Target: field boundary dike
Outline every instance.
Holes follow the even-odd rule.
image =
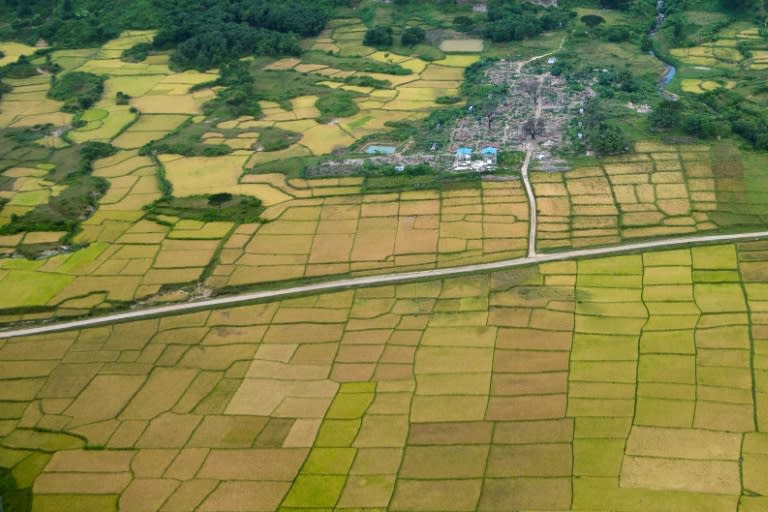
[[[475,264],[447,268],[340,279],[298,286],[253,292],[183,303],[137,310],[78,320],[0,331],[0,338],[8,338],[58,332],[189,312],[193,311],[218,308],[302,295],[379,285],[404,283],[428,279],[449,277],[474,273],[494,271],[540,263],[592,257],[639,251],[643,250],[750,240],[758,240],[768,238],[768,230],[742,233],[673,238],[603,247],[573,250],[504,260],[489,263]]]

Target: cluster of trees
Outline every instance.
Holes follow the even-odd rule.
[[[333,9],[338,5],[346,4],[349,0],[284,0],[277,2],[266,0],[230,0],[223,2],[216,0],[90,0],[6,0],[0,3],[0,17],[14,21],[0,31],[0,39],[17,39],[32,44],[41,38],[58,47],[80,47],[97,46],[129,29],[159,28],[158,33],[151,47],[144,44],[127,51],[124,57],[129,60],[143,60],[151,49],[164,49],[178,48],[171,61],[179,68],[207,69],[246,55],[283,55],[299,53],[298,38],[318,34],[325,26]]]
[[[3,95],[11,91],[12,90],[12,86],[1,81],[0,82],[0,100],[3,96]]]
[[[264,209],[261,200],[251,196],[234,195],[226,192],[220,192],[207,195],[190,196],[181,198],[168,197],[160,199],[145,207],[150,218],[154,218],[159,223],[163,222],[156,216],[164,215],[207,222],[220,221],[226,221],[242,223],[264,222],[259,216]]]
[[[211,83],[205,83],[197,85],[193,89],[215,86],[221,86],[225,88],[218,92],[216,98],[206,103],[203,107],[204,113],[210,115],[215,113],[224,118],[236,117],[246,115],[260,117],[262,112],[259,102],[259,97],[253,94],[253,88],[255,80],[250,70],[248,63],[240,61],[233,61],[221,67],[220,78]]]
[[[613,65],[607,68],[597,71],[597,80],[594,88],[602,98],[613,98],[618,94],[625,93],[631,96],[643,95],[641,96],[656,96],[656,84],[654,79],[649,75],[635,76],[629,68],[617,70]]]
[[[320,121],[327,122],[338,117],[348,117],[354,115],[359,112],[359,106],[354,101],[355,94],[348,91],[336,90],[331,93],[321,96],[315,103],[316,108],[321,112]]]
[[[171,65],[177,69],[188,69],[192,68],[204,70],[217,66],[224,62],[231,61],[249,55],[266,55],[270,56],[299,55],[301,50],[297,36],[258,28],[254,29],[241,24],[228,24],[220,27],[220,30],[205,31],[180,41],[171,57]]]
[[[207,69],[247,55],[287,55],[299,53],[298,37],[317,35],[325,26],[333,9],[340,0],[286,0],[279,2],[264,0],[232,0],[225,2],[214,0],[176,0],[163,16],[161,29],[152,43],[156,49],[177,48],[170,61],[177,67],[184,69],[188,68]]]

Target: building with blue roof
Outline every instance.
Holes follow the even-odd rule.
[[[481,152],[484,165],[497,165],[497,160],[498,152],[497,148],[489,146],[482,149]]]
[[[458,168],[463,167],[467,167],[471,165],[472,157],[472,149],[467,147],[459,147],[456,152],[455,162],[454,167]]]

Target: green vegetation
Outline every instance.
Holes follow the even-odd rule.
[[[344,84],[362,87],[370,87],[376,89],[392,89],[392,84],[387,80],[376,79],[370,76],[362,75],[364,76],[351,76],[345,77],[342,81]]]
[[[3,499],[3,504],[6,509],[12,511],[22,511],[31,509],[32,493],[31,487],[22,490],[17,488],[16,480],[7,468],[0,467],[0,495]]]
[[[259,134],[258,144],[263,148],[263,151],[277,151],[287,148],[300,140],[302,136],[301,134],[276,127],[269,127],[267,128],[262,128],[258,130]]]
[[[17,40],[33,45],[41,38],[49,43],[60,47],[77,48],[97,46],[117,36],[125,29],[150,28],[158,23],[161,10],[159,3],[148,0],[129,1],[121,0],[106,2],[95,0],[38,0],[27,2],[8,1],[0,4],[0,14],[4,20],[14,19],[14,23],[6,25],[0,30],[0,38]]]
[[[192,196],[180,198],[166,198],[158,200],[146,207],[149,218],[155,219],[159,216],[171,216],[183,219],[196,220],[205,222],[222,221],[241,223],[261,222],[260,215],[264,208],[260,200],[250,196],[243,196],[226,193],[218,193],[202,196]]]
[[[8,64],[0,68],[0,77],[16,79],[21,79],[30,77],[38,74],[37,66],[31,63],[27,57],[22,55],[15,63]]]
[[[121,60],[132,63],[143,62],[147,57],[154,47],[149,43],[137,43],[137,44],[128,49],[124,50],[121,55]]]
[[[489,4],[487,17],[488,21],[484,30],[484,35],[493,42],[517,41],[533,37],[547,30],[562,28],[576,13],[566,8],[556,8],[544,9],[537,5],[525,2],[494,2]]]
[[[62,111],[69,112],[74,112],[87,109],[100,99],[104,89],[104,83],[107,77],[95,75],[91,73],[78,71],[65,74],[56,78],[49,92],[49,97],[63,102]]]
[[[274,173],[276,168],[288,178],[304,178],[307,167],[318,162],[321,159],[318,157],[293,157],[276,161],[272,161],[257,165],[248,170],[248,173],[253,174]]]
[[[141,148],[140,154],[145,155],[160,153],[178,154],[185,156],[219,156],[231,153],[233,149],[225,144],[214,144],[206,143],[202,136],[211,128],[201,123],[194,123],[188,120],[164,137],[156,141],[152,141]],[[223,137],[230,138],[249,134],[258,135],[258,146],[261,146],[263,151],[275,151],[287,148],[300,140],[302,134],[275,127],[247,129],[217,129]]]
[[[354,101],[355,94],[347,91],[335,91],[321,97],[317,100],[315,105],[322,115],[319,119],[320,122],[326,123],[335,118],[351,116],[359,112],[359,107]]]
[[[17,4],[14,0],[0,5],[0,14],[5,19],[14,18],[15,22],[0,29],[0,39],[16,39],[33,45],[41,38],[56,46],[72,48],[97,46],[117,36],[125,29],[160,29],[152,45],[154,49],[162,50],[175,48],[171,63],[181,68],[207,69],[247,55],[282,55],[299,53],[298,36],[316,35],[322,30],[336,6],[336,0],[288,0],[276,4],[263,0],[255,3],[238,0],[224,4],[213,1],[184,0],[176,2],[164,2],[116,0],[111,2],[92,0],[39,0]],[[147,47],[126,51],[126,59],[142,59]]]
[[[12,90],[12,86],[1,81],[0,82],[0,100],[3,96],[3,95],[11,91]]]
[[[466,173],[442,172],[426,164],[407,165],[400,168],[390,164],[377,164],[367,161],[363,168],[362,173],[365,177],[364,186],[364,192],[369,193],[392,192],[418,189],[437,190],[463,188],[476,188],[480,186],[480,176],[476,173]]]
[[[24,128],[6,128],[0,129],[0,170],[4,170],[8,168],[20,165],[25,165],[34,166],[41,161],[48,161],[53,151],[37,143],[42,138],[48,135],[54,128],[50,125],[43,125],[43,126]]]

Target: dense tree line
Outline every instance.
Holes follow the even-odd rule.
[[[76,47],[97,46],[129,29],[159,28],[151,49],[145,46],[125,53],[127,59],[142,60],[150,49],[164,50],[178,48],[171,61],[176,67],[206,69],[246,55],[280,55],[299,53],[298,38],[318,34],[325,26],[334,8],[348,0],[283,0],[279,2],[268,0],[111,0],[107,2],[100,0],[4,0],[0,5],[0,17],[14,21],[0,31],[0,38],[21,40],[32,45],[41,38],[50,44],[60,47]]]
[[[0,31],[0,38],[20,40],[33,45],[41,38],[50,44],[62,47],[80,47],[95,46],[117,36],[122,30],[150,28],[157,27],[163,7],[161,2],[150,0],[111,0],[107,2],[100,0],[4,0],[0,5],[0,18],[11,22]]]
[[[161,29],[153,42],[155,49],[177,48],[170,61],[178,67],[205,69],[214,67],[224,62],[248,55],[268,55],[272,56],[301,53],[297,38],[316,35],[325,27],[337,0],[286,0],[279,2],[264,0],[167,0],[167,8],[162,17]]]
[[[492,0],[488,3],[487,22],[484,35],[495,42],[500,42],[526,39],[537,35],[544,31],[561,28],[566,24],[568,20],[576,16],[576,13],[565,8],[551,7],[545,9],[537,5],[515,0]]]

